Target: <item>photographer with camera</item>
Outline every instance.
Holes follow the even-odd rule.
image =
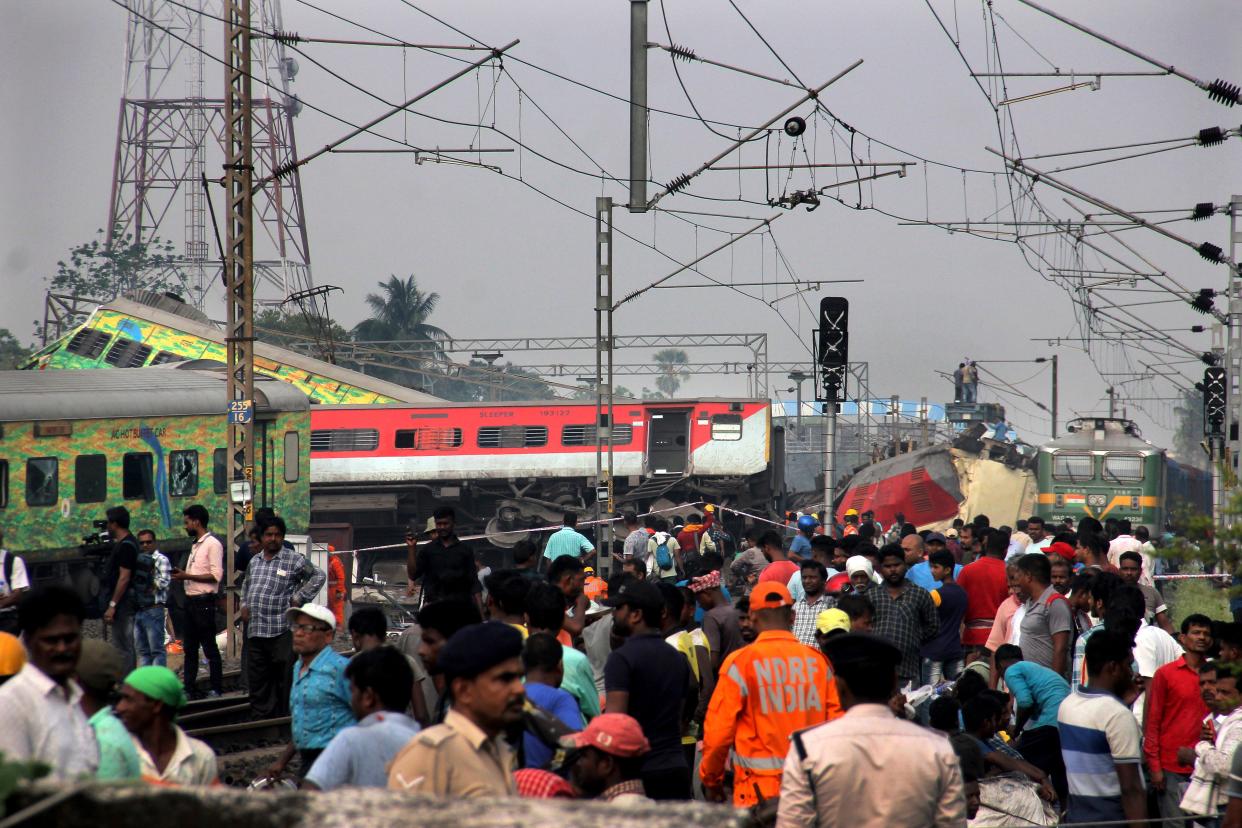
[[[140,551],[136,538],[130,533],[130,514],[124,506],[115,506],[106,511],[107,531],[110,538],[114,540],[112,552],[107,562],[103,593],[108,599],[103,615],[104,623],[111,626],[112,643],[122,654],[124,671],[127,675],[136,667],[136,650],[134,630],[136,605],[132,579]]]

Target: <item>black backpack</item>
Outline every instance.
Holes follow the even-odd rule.
[[[153,554],[140,551],[136,559],[136,564],[131,577],[131,584],[137,609],[142,610],[151,608],[155,604],[154,563]]]

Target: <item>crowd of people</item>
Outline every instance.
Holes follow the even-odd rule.
[[[840,525],[823,526],[816,514],[726,529],[712,507],[679,517],[626,515],[616,548],[597,550],[570,514],[544,542],[520,541],[507,568],[484,568],[456,534],[452,508],[436,510],[430,540],[407,537],[407,568],[418,621],[398,632],[379,607],[359,607],[346,618],[314,600],[328,576],[285,542],[285,525],[274,513],[261,515],[243,561],[240,594],[247,687],[256,715],[291,715],[291,741],[266,772],[316,791],[363,785],[445,797],[516,796],[731,803],[779,826],[833,825],[963,826],[982,809],[1032,824],[1078,823],[1219,825],[1242,828],[1242,691],[1242,625],[1190,613],[1178,625],[1152,577],[1159,550],[1124,520],[1051,526],[1038,517],[995,528],[984,515],[939,531],[918,531],[900,516],[890,528],[848,509]],[[139,779],[209,785],[217,778],[215,755],[176,725],[176,714],[197,691],[198,648],[206,654],[211,692],[221,692],[216,610],[225,561],[202,506],[190,506],[183,516],[193,545],[183,570],[157,561],[153,533],[130,534],[124,509],[108,510],[115,546],[103,592],[109,642],[82,638],[83,601],[64,587],[29,588],[24,572],[5,575],[0,608],[21,638],[0,632],[0,754],[46,763],[57,778]],[[158,661],[169,584],[185,582],[185,666],[180,677]],[[345,625],[354,651],[341,650]]]

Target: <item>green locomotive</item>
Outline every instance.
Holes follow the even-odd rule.
[[[1127,519],[1135,526],[1144,525],[1155,535],[1160,533],[1177,509],[1184,506],[1210,513],[1210,477],[1200,469],[1180,464],[1168,457],[1166,451],[1143,439],[1136,425],[1128,420],[1100,417],[1086,417],[1071,421],[1067,427],[1067,435],[1040,446],[1037,467],[1037,514],[1049,521],[1058,523],[1066,518]]]

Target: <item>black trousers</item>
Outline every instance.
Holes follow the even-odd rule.
[[[1024,730],[1014,745],[1026,760],[1050,775],[1052,784],[1059,798],[1063,803],[1068,801],[1068,789],[1066,771],[1064,763],[1058,729],[1053,725]]]
[[[184,682],[187,694],[192,697],[198,695],[197,686],[200,646],[208,661],[211,690],[217,693],[223,693],[222,662],[216,639],[216,594],[187,596],[183,635],[184,661]]]
[[[246,655],[248,684],[252,709],[259,718],[269,718],[288,715],[292,664],[292,633],[287,631],[273,638],[249,637]]]
[[[689,768],[683,767],[641,772],[641,778],[646,795],[652,800],[673,801],[686,801],[692,799],[692,776]]]

